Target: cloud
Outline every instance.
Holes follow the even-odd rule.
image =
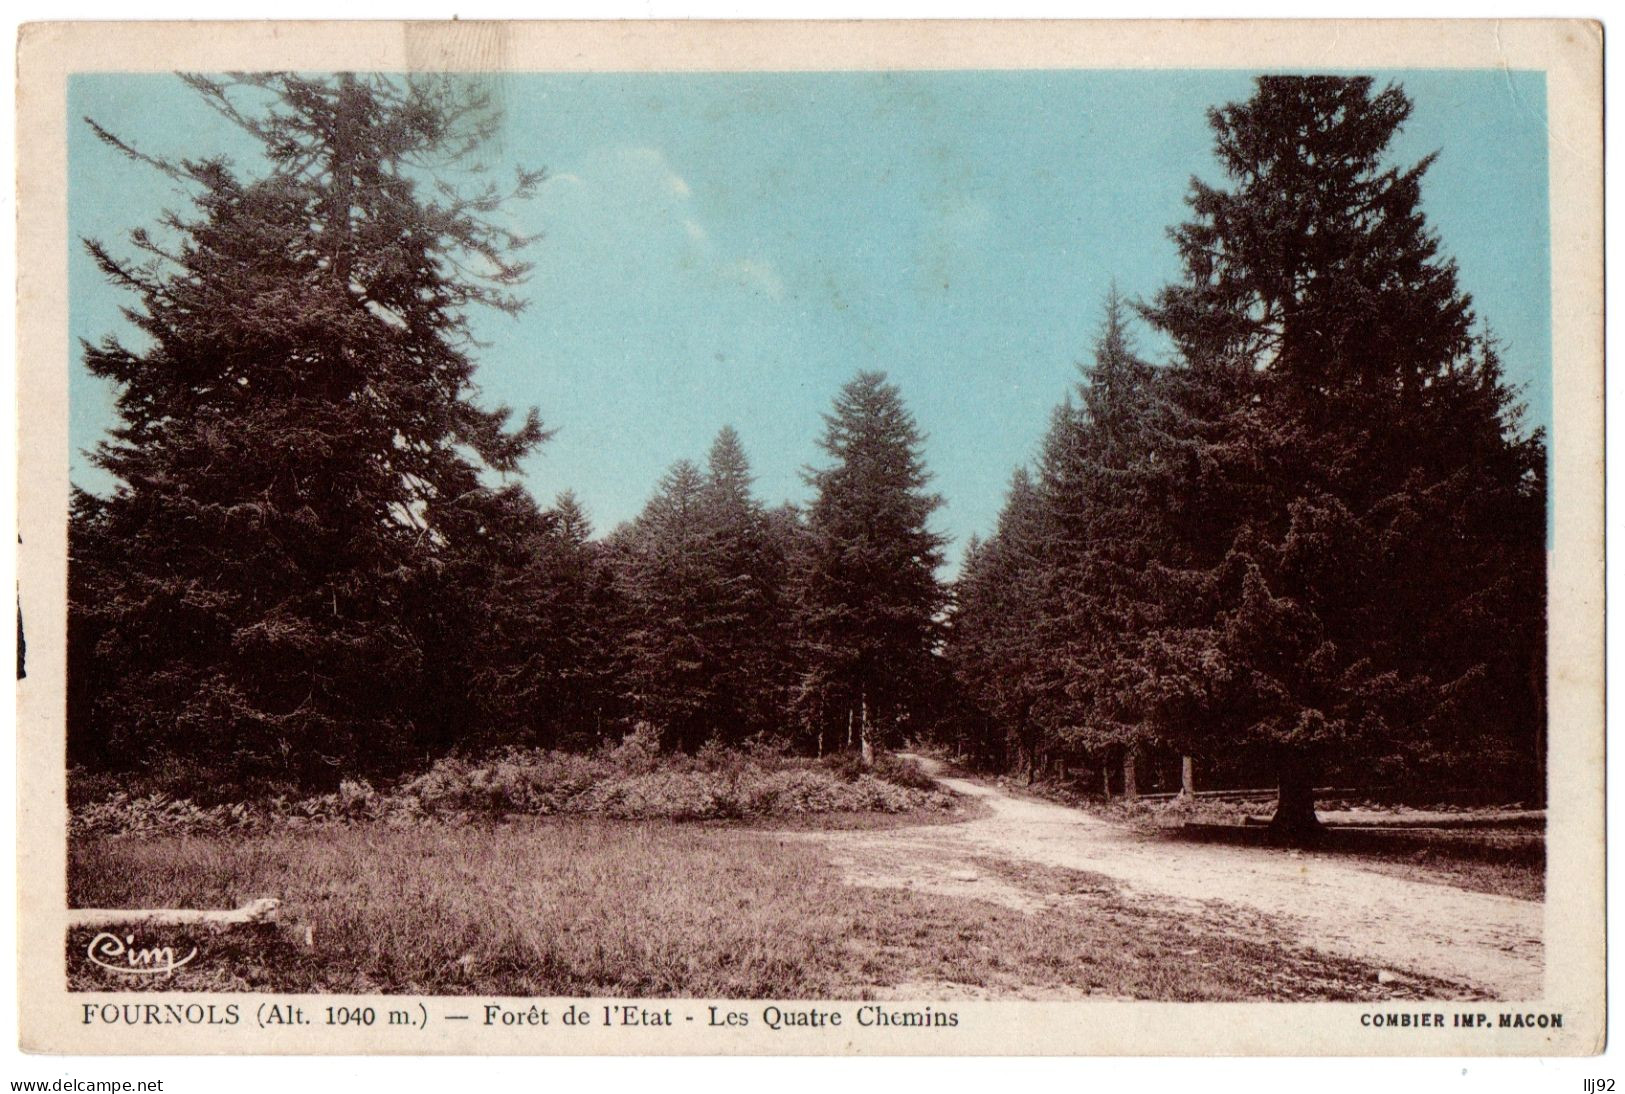
[[[659,150],[650,146],[602,146],[590,152],[568,170],[549,175],[545,183],[547,200],[555,205],[588,200],[609,210],[614,207],[640,208],[653,207],[678,212],[692,196],[692,186],[677,173]]]
[[[742,289],[760,299],[782,300],[786,285],[772,262],[763,256],[732,251],[703,220],[695,190],[656,147],[640,145],[614,145],[595,148],[567,170],[551,176],[543,199],[545,233],[559,253],[572,254],[578,271],[583,264],[619,270],[619,278],[663,279],[708,285],[713,290]]]
[[[619,158],[632,170],[646,172],[658,181],[658,185],[675,197],[686,199],[692,195],[692,189],[686,180],[675,171],[659,150],[644,146],[619,148]]]
[[[753,291],[767,296],[773,299],[782,299],[784,295],[784,284],[771,262],[746,258],[737,260],[729,267],[738,283]]]

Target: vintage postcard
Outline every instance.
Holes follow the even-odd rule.
[[[22,1048],[41,1053],[1580,1055],[1605,1039],[1601,28],[1588,22],[448,23],[31,24],[19,40],[19,940]]]

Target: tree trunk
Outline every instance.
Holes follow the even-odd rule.
[[[1536,804],[1543,809],[1548,803],[1547,749],[1546,732],[1547,689],[1544,668],[1544,650],[1537,650],[1531,655],[1529,681],[1533,699],[1534,729],[1534,793]]]
[[[360,123],[363,95],[355,85],[354,76],[344,76],[340,81],[336,109],[338,116],[334,125],[330,166],[332,185],[332,195],[326,231],[331,232],[332,248],[329,265],[339,286],[348,299],[353,253],[353,215],[355,172],[352,138]]]
[[[1534,736],[1535,742],[1535,801],[1538,807],[1545,808],[1548,803],[1547,787],[1548,783],[1547,770],[1545,723],[1543,715],[1536,723]]]
[[[848,711],[848,722],[845,748],[849,752],[853,746],[854,740],[853,732],[854,722],[854,710],[849,706]]]
[[[1181,783],[1180,796],[1187,799],[1194,798],[1195,791],[1194,780],[1194,764],[1193,757],[1185,754],[1181,759]]]
[[[861,758],[864,767],[869,767],[873,765],[874,758],[870,722],[865,691],[861,699]]]
[[[1111,777],[1111,765],[1103,763],[1101,768],[1103,796],[1108,801],[1112,800]]]
[[[1131,748],[1125,753],[1123,761],[1123,779],[1124,789],[1123,793],[1126,800],[1132,801],[1137,799],[1138,792],[1135,750]]]
[[[1314,809],[1313,771],[1307,763],[1294,759],[1283,763],[1279,776],[1277,808],[1269,826],[1272,833],[1279,838],[1292,842],[1300,842],[1313,839],[1324,831]]]

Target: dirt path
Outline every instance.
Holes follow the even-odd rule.
[[[853,884],[915,887],[1024,905],[1021,893],[976,864],[981,857],[1105,874],[1134,894],[1185,904],[1208,919],[1234,924],[1237,933],[1255,937],[1261,930],[1282,941],[1394,970],[1452,981],[1507,1001],[1539,997],[1543,972],[1543,904],[1380,874],[1320,856],[1300,856],[1289,851],[1162,840],[1100,820],[1083,811],[1052,803],[1017,798],[981,782],[945,776],[941,764],[927,757],[913,757],[948,787],[987,804],[991,814],[959,824],[871,831],[820,833],[810,837],[826,840]],[[1026,910],[1042,912],[1027,898]]]

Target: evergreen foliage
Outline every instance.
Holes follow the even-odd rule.
[[[881,372],[863,371],[841,389],[819,444],[834,463],[808,473],[817,495],[808,512],[800,627],[806,668],[802,692],[804,705],[822,741],[831,733],[855,735],[867,761],[877,740],[901,731],[922,706],[919,686],[931,677],[946,592],[935,574],[942,561],[943,538],[929,529],[928,520],[942,500],[925,490],[929,477],[920,454],[923,438],[899,391]]]
[[[752,495],[749,465],[736,431],[726,426],[715,439],[704,472],[686,459],[673,466],[639,518],[616,537],[617,566],[629,620],[623,662],[628,701],[635,716],[657,728],[665,745],[692,751],[714,739],[733,745],[753,735],[782,733],[792,666],[787,540],[782,530]]]
[[[505,196],[494,187],[469,195],[431,184],[433,168],[479,147],[492,125],[488,101],[457,81],[282,74],[187,82],[223,114],[259,141],[267,170],[249,178],[220,157],[172,162],[144,155],[97,128],[103,139],[187,187],[194,213],[130,235],[141,261],[122,258],[96,240],[86,244],[106,277],[131,291],[141,345],[109,340],[84,349],[87,368],[117,385],[120,423],[93,458],[119,481],[110,498],[73,498],[71,752],[93,762],[144,762],[165,751],[237,770],[329,782],[347,767],[394,765],[456,739],[468,712],[465,668],[448,633],[465,634],[468,586],[519,560],[513,549],[534,508],[518,486],[488,486],[487,472],[510,472],[545,436],[534,412],[512,427],[506,409],[484,410],[474,402],[466,310],[479,305],[515,312],[525,266],[511,255],[525,244],[494,217]],[[541,176],[521,171],[509,196],[527,196]]]
[[[504,746],[583,750],[620,740],[699,754],[709,745],[873,751],[911,736],[957,740],[983,766],[1034,775],[1055,761],[1133,779],[1136,759],[1181,754],[1280,785],[1277,825],[1290,836],[1314,829],[1312,786],[1327,775],[1424,785],[1467,780],[1511,794],[1544,794],[1546,439],[1525,429],[1494,338],[1479,322],[1421,209],[1430,158],[1399,168],[1385,158],[1412,105],[1400,89],[1357,77],[1262,77],[1251,99],[1209,112],[1225,183],[1191,182],[1189,221],[1171,229],[1183,274],[1148,302],[1130,306],[1113,290],[1080,381],[1054,413],[1033,467],[1016,471],[994,533],[970,543],[952,590],[937,578],[944,558],[918,425],[882,372],[857,372],[827,414],[808,508],[763,506],[739,434],[723,427],[704,461],[673,464],[638,517],[601,540],[572,492],[545,509],[508,477],[547,438],[537,417],[477,405],[469,311],[518,311],[527,240],[502,227],[505,202],[530,195],[542,176],[521,170],[510,189],[454,187],[496,122],[480,91],[450,79],[276,74],[187,82],[260,145],[254,172],[217,158],[164,161],[95,129],[112,146],[185,187],[193,208],[129,237],[137,259],[86,241],[104,276],[129,292],[140,343],[85,345],[85,365],[117,388],[119,423],[92,458],[118,482],[107,498],[75,491],[70,529],[69,758],[90,768],[191,765],[205,777],[321,785]],[[1160,365],[1140,355],[1131,330],[1136,314],[1173,346]]]
[[[1173,336],[1183,356],[1175,397],[1190,419],[1175,445],[1197,469],[1173,509],[1184,517],[1167,581],[1171,625],[1154,638],[1146,679],[1154,722],[1199,704],[1205,728],[1179,727],[1174,734],[1190,745],[1261,748],[1283,780],[1279,823],[1290,831],[1313,825],[1307,789],[1331,760],[1426,758],[1471,727],[1481,756],[1512,753],[1544,715],[1524,683],[1543,643],[1543,438],[1521,436],[1493,345],[1475,334],[1472,309],[1421,210],[1421,181],[1433,157],[1405,169],[1382,166],[1382,156],[1412,107],[1398,87],[1376,90],[1370,78],[1269,77],[1249,101],[1211,112],[1217,149],[1233,190],[1192,185],[1193,220],[1174,230],[1187,275],[1145,311],[1148,319]],[[1492,652],[1473,630],[1491,622],[1505,645]]]
[[[1106,762],[1149,745],[1243,765],[1280,779],[1279,828],[1292,835],[1314,827],[1311,785],[1330,770],[1426,784],[1452,774],[1539,796],[1543,791],[1545,438],[1525,432],[1493,338],[1481,329],[1421,210],[1421,183],[1432,157],[1406,169],[1384,165],[1386,150],[1412,108],[1402,91],[1361,78],[1262,77],[1251,100],[1209,112],[1229,190],[1192,181],[1190,221],[1173,229],[1185,276],[1139,310],[1177,349],[1167,368],[1149,368],[1133,354],[1116,294],[1078,398],[1057,410],[1033,479],[1018,476],[996,535],[966,559],[952,651],[959,680],[1030,771],[1035,755]]]

